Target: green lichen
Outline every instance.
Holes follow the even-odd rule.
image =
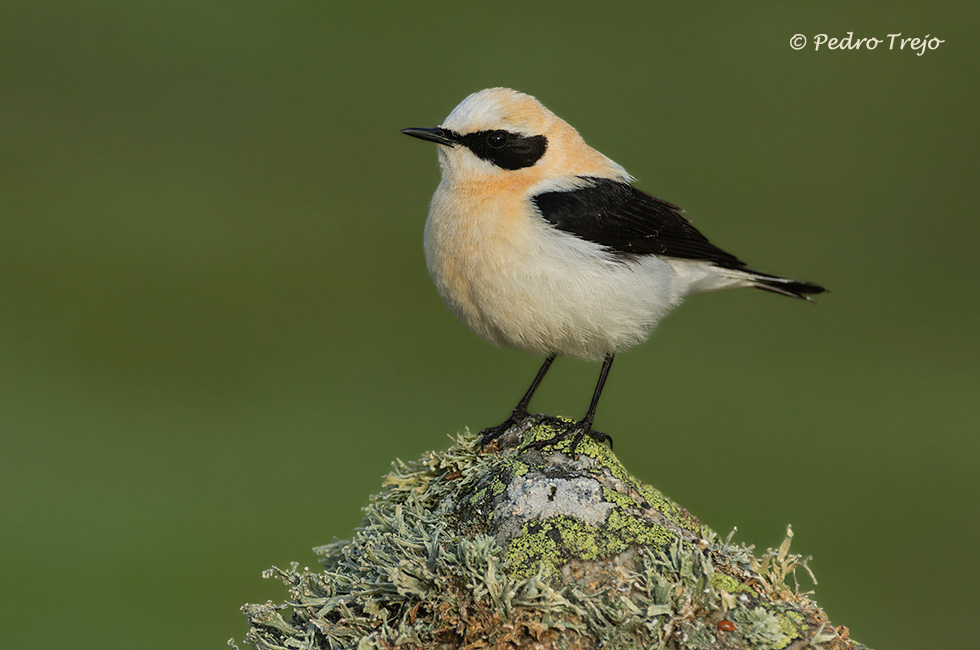
[[[657,550],[664,549],[673,542],[680,539],[677,535],[665,527],[654,523],[650,523],[642,519],[619,510],[612,510],[606,522],[609,532],[610,541],[620,542],[626,546],[639,544],[652,547]],[[611,549],[614,553],[622,549]]]
[[[596,527],[585,524],[573,517],[557,516],[524,525],[521,535],[513,540],[507,550],[508,567],[512,576],[521,578],[540,571],[549,576],[555,575],[562,565],[571,560],[593,560],[623,552],[633,546],[641,545],[662,549],[679,538],[665,527],[645,521],[624,511],[619,507],[610,511],[604,526]]]
[[[483,501],[487,495],[486,487],[468,497],[471,504],[475,505]]]
[[[613,503],[622,508],[637,508],[639,504],[633,499],[626,495],[611,489],[606,486],[602,486],[602,492],[603,498],[608,502]]]
[[[798,612],[790,610],[788,611],[778,611],[777,615],[779,627],[785,641],[783,645],[775,646],[775,650],[780,650],[790,644],[794,638],[803,636],[808,627],[805,623],[805,618]]]
[[[745,593],[756,599],[760,594],[744,583],[739,581],[732,577],[720,572],[715,572],[711,580],[712,587],[720,591],[735,595]]]
[[[579,456],[585,456],[591,458],[621,481],[632,483],[636,482],[629,474],[610,448],[595,441],[586,435],[579,443],[574,452]],[[573,424],[572,420],[565,418],[547,418],[525,432],[523,439],[524,443],[528,443],[550,439],[557,435],[564,433],[568,425]],[[571,453],[572,438],[564,438],[548,449],[553,452],[557,451],[567,455]]]
[[[736,611],[733,618],[740,627],[742,635],[758,650],[778,650],[788,645],[791,639],[788,634],[784,633],[780,619],[776,614],[760,606],[751,609],[743,608]]]
[[[508,573],[517,580],[539,572],[548,577],[553,577],[558,568],[574,556],[580,559],[595,559],[600,551],[601,545],[596,538],[595,531],[578,521],[568,517],[554,517],[543,522],[525,525],[520,536],[514,539],[507,551]]]
[[[506,484],[502,482],[499,478],[495,478],[491,484],[491,494],[494,496],[498,496],[502,494],[507,488]]]
[[[530,470],[527,464],[518,460],[509,460],[505,463],[509,468],[511,474],[516,477],[526,475]]]
[[[699,520],[691,515],[683,508],[665,496],[657,489],[649,485],[639,485],[638,489],[640,493],[653,509],[661,513],[670,521],[690,530],[701,537],[714,536],[713,532],[702,524]]]

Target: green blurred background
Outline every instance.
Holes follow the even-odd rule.
[[[681,502],[715,529],[762,548],[779,544],[787,522],[795,526],[794,550],[815,556],[816,600],[855,637],[878,649],[968,647],[976,608],[980,366],[978,295],[978,5],[927,6],[923,3],[777,2],[715,4],[711,11],[668,3],[362,3],[234,1],[146,3],[96,1],[4,2],[0,10],[0,600],[4,646],[220,648],[247,631],[240,605],[285,597],[284,587],[259,576],[271,564],[316,564],[310,547],[349,536],[390,461],[448,445],[447,434],[502,421],[541,361],[479,341],[443,307],[426,273],[421,241],[427,204],[439,177],[433,147],[398,134],[400,127],[437,125],[470,91],[501,84],[532,93],[638,178],[642,188],[679,205],[713,241],[763,270],[822,283],[833,290],[817,307],[750,290],[695,297],[665,322],[647,344],[619,357],[600,406],[597,428],[612,434],[631,471]],[[532,406],[534,411],[582,416],[599,367],[559,360]],[[934,35],[947,41],[935,52],[791,50],[794,33],[843,35]]]

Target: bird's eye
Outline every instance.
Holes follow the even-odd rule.
[[[507,131],[491,131],[487,137],[487,141],[490,146],[494,148],[499,148],[504,146],[509,139],[509,135]]]

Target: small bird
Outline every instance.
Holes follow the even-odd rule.
[[[597,404],[615,355],[645,340],[657,323],[689,294],[741,287],[753,287],[801,299],[826,291],[822,286],[749,270],[738,258],[712,245],[675,206],[631,186],[634,179],[621,166],[587,145],[577,131],[531,96],[506,88],[489,88],[470,95],[436,128],[405,128],[401,133],[437,144],[442,179],[433,197],[425,228],[424,245],[428,269],[448,309],[477,334],[494,343],[542,355],[546,358],[532,383],[505,423],[482,431],[483,446],[529,416],[528,403],[557,355],[604,362],[586,416],[564,433],[528,446],[543,448],[572,436],[572,454],[584,436],[613,443],[608,435],[592,430]]]

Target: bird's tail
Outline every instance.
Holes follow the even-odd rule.
[[[753,287],[772,292],[813,302],[809,294],[819,294],[827,291],[824,287],[808,282],[802,282],[759,272],[750,271],[751,277],[747,279]]]

